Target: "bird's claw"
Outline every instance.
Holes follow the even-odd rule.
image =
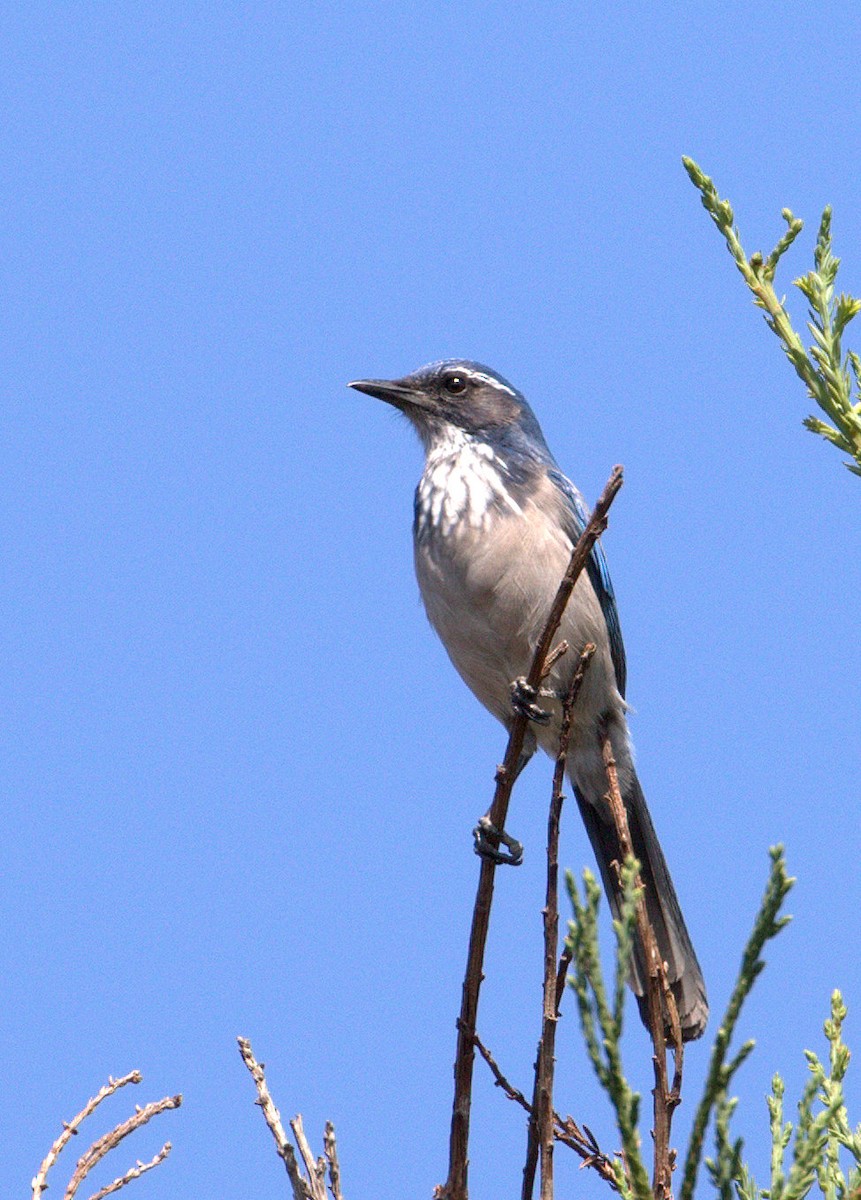
[[[545,725],[551,721],[551,713],[539,706],[536,701],[540,694],[553,694],[540,692],[529,684],[525,677],[519,677],[511,683],[511,702],[515,712],[536,724]]]
[[[499,865],[520,866],[523,860],[523,845],[504,830],[497,829],[486,814],[480,818],[473,832],[475,853]],[[499,848],[500,842],[507,847],[507,851]]]

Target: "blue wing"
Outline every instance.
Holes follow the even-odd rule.
[[[610,650],[619,692],[624,698],[626,685],[626,661],[616,601],[605,557],[599,542],[595,542],[587,564],[587,572],[600,603],[608,631]],[[571,524],[569,534],[574,542],[581,536],[590,515],[581,495],[571,482],[558,469],[548,468],[548,477],[564,496],[565,510],[570,517]]]

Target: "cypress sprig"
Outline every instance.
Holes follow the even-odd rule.
[[[567,872],[566,881],[575,917],[569,922],[568,945],[572,952],[573,973],[568,980],[576,995],[581,1024],[590,1060],[599,1082],[609,1098],[615,1114],[625,1158],[625,1169],[619,1164],[616,1171],[619,1190],[624,1200],[653,1200],[649,1176],[642,1158],[638,1125],[640,1096],[630,1087],[623,1069],[620,1044],[623,1023],[624,983],[629,973],[636,917],[638,862],[629,857],[623,865],[621,874],[622,892],[619,919],[613,922],[616,939],[616,962],[612,1008],[608,1000],[608,992],[600,961],[598,922],[601,889],[591,871],[584,871],[584,896],[582,900],[573,873]]]
[[[778,337],[782,347],[809,394],[832,423],[811,415],[804,420],[805,427],[826,439],[855,460],[844,464],[854,473],[861,476],[861,360],[856,352],[842,350],[842,337],[850,321],[861,311],[861,299],[842,293],[835,297],[834,287],[840,262],[832,253],[831,208],[826,206],[820,223],[814,255],[814,269],[792,282],[805,296],[809,305],[808,328],[814,340],[808,351],[794,327],[782,300],[775,291],[773,282],[780,259],[799,235],[804,223],[785,208],[781,213],[788,227],[768,256],[756,252],[748,257],[742,245],[730,202],[721,198],[713,182],[691,158],[683,157],[683,166],[701,195],[702,203],[723,236],[737,266],[752,293],[756,305],[764,310],[766,323]],[[857,399],[853,402],[853,383]]]
[[[707,1129],[714,1115],[715,1154],[704,1159],[708,1176],[720,1200],[806,1200],[817,1183],[824,1200],[861,1200],[861,1126],[851,1129],[842,1090],[851,1055],[841,1035],[847,1010],[838,991],[832,993],[830,1018],[823,1025],[830,1052],[825,1063],[813,1051],[805,1051],[809,1074],[798,1103],[795,1123],[784,1116],[785,1085],[780,1075],[775,1073],[767,1101],[771,1147],[769,1187],[760,1189],[744,1157],[744,1140],[732,1134],[731,1125],[739,1101],[728,1092],[734,1077],[755,1046],[752,1040],[745,1041],[731,1058],[728,1054],[742,1006],[764,966],[763,949],[792,919],[780,912],[794,881],[787,873],[782,846],[770,849],[771,867],[762,902],[742,958],[737,980],[724,1017],[716,1035],[703,1096],[696,1112],[685,1161],[679,1200],[692,1200]],[[568,980],[576,994],[590,1061],[615,1113],[624,1153],[613,1161],[618,1191],[624,1200],[655,1200],[642,1157],[638,1125],[640,1096],[627,1083],[620,1052],[625,982],[630,968],[636,917],[638,863],[628,858],[621,870],[622,892],[619,917],[614,922],[616,957],[612,1004],[600,961],[597,927],[601,890],[592,873],[585,871],[582,897],[571,873],[566,878],[575,916],[569,924],[568,944],[572,952],[573,973]],[[852,1160],[846,1171],[841,1156]]]
[[[716,1158],[705,1158],[705,1164],[721,1200],[736,1200],[735,1188],[743,1169],[742,1161],[743,1141],[739,1138],[733,1141],[730,1135],[729,1124],[738,1102],[737,1098],[729,1098],[724,1094],[716,1106]]]
[[[778,916],[784,901],[795,880],[787,875],[783,847],[777,846],[770,849],[771,871],[757,918],[743,955],[738,977],[725,1014],[716,1035],[703,1095],[695,1116],[684,1166],[680,1200],[691,1200],[702,1155],[705,1134],[712,1112],[725,1103],[731,1079],[753,1049],[753,1040],[745,1042],[732,1060],[726,1062],[727,1053],[743,1003],[766,964],[761,956],[765,944],[782,930],[791,918]]]

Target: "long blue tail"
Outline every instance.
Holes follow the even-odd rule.
[[[655,932],[659,952],[667,965],[668,976],[677,1005],[684,1041],[699,1038],[705,1030],[709,1011],[704,979],[681,910],[667,865],[638,779],[633,773],[631,783],[623,796],[635,855],[640,862],[648,915]],[[598,864],[613,917],[619,916],[619,883],[611,863],[621,861],[619,842],[603,798],[600,807],[589,803],[575,787],[576,797]],[[646,971],[642,945],[636,941],[632,963],[630,984],[637,998],[642,1019],[647,1023],[648,1011],[645,996]]]

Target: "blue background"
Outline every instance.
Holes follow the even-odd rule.
[[[819,212],[830,201],[844,288],[861,292],[861,190],[854,92],[861,35],[852,5],[465,3],[165,4],[7,4],[0,81],[3,254],[2,608],[3,985],[0,1191],[21,1194],[60,1127],[108,1077],[140,1067],[146,1082],[91,1122],[69,1156],[138,1102],[181,1090],[186,1100],[111,1157],[89,1191],[172,1139],[170,1162],[133,1185],[140,1197],[285,1195],[287,1187],[234,1044],[250,1036],[285,1118],[301,1109],[316,1148],[326,1116],[337,1125],[347,1195],[426,1195],[445,1176],[454,1030],[477,867],[468,831],[487,803],[504,736],[457,679],[422,615],[410,564],[411,492],[420,470],[419,445],[396,413],[343,385],[356,376],[397,376],[435,357],[465,356],[491,363],[530,397],[559,462],[593,501],[616,461],[627,471],[605,540],[626,637],[637,760],[719,1015],[767,876],[767,846],[784,840],[798,884],[788,905],[796,920],[776,944],[741,1028],[760,1043],[739,1079],[739,1119],[760,1184],[767,1184],[766,1087],[779,1068],[796,1096],[836,985],[850,1004],[847,1040],[860,1046],[859,900],[861,482],[799,424],[811,405],[749,298],[679,161],[690,153],[734,202],[747,249],[771,249],[785,204],[808,221],[778,284],[809,268]],[[499,879],[479,1028],[512,1079],[528,1090],[540,1015],[542,856],[551,765],[542,760],[521,780],[508,824],[527,843],[527,864]],[[475,1197],[517,1194],[524,1122],[477,1067],[471,1162]],[[590,1125],[607,1151],[619,1144],[566,1003],[559,1039],[558,1107]],[[704,1044],[690,1049],[675,1141],[682,1145],[708,1059]],[[643,1034],[632,1011],[626,1041],[633,1080],[647,1093],[652,1078]],[[560,1192],[598,1196],[605,1187],[559,1150]],[[578,871],[591,856],[572,806],[564,820],[562,862]]]

